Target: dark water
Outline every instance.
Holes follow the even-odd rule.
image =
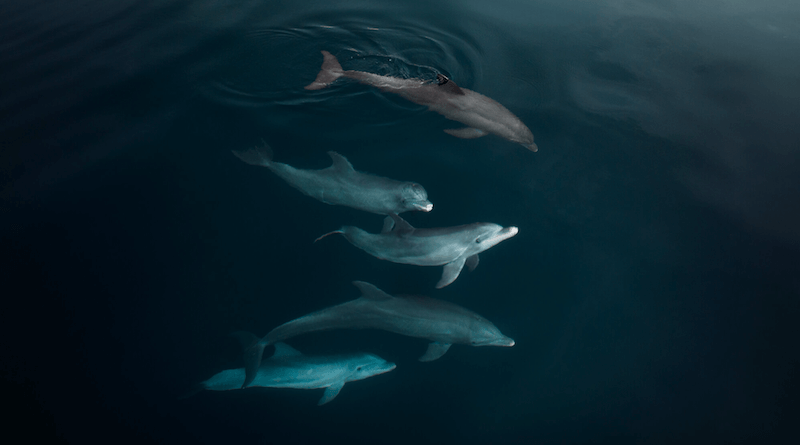
[[[227,0],[12,1],[0,2],[0,164],[2,171],[3,332],[2,373],[7,425],[32,439],[226,443],[414,442],[519,443],[762,443],[792,437],[797,416],[800,271],[800,57],[800,6],[794,1],[513,1],[299,2]],[[454,301],[482,314],[517,342],[513,349],[455,346],[438,362],[418,363],[426,342],[373,330],[300,336],[289,343],[308,354],[367,350],[399,365],[393,372],[347,385],[331,404],[316,407],[321,390],[254,389],[177,397],[219,370],[241,366],[238,346],[227,334],[241,328],[262,335],[285,320],[358,296],[351,280],[367,280],[392,293],[418,293]],[[436,208],[432,213],[407,215],[412,224],[428,228],[484,221],[520,227],[520,234],[483,254],[480,266],[443,290],[432,289],[442,271],[378,261],[336,237],[313,245],[316,236],[349,223],[377,232],[381,217],[319,203],[296,192],[266,170],[247,166],[229,153],[268,141],[280,161],[306,168],[325,168],[329,149],[345,154],[357,169],[424,184]],[[345,67],[407,78],[445,73],[462,86],[494,98],[520,117],[534,133],[540,152],[534,153],[494,136],[464,141],[443,133],[455,124],[403,99],[346,80],[316,93],[302,89],[319,71],[321,48],[337,54]]]

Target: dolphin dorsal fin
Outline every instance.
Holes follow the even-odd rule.
[[[438,86],[444,90],[450,93],[458,95],[465,95],[464,91],[453,81],[447,77],[442,74],[437,74],[437,78]]]
[[[336,152],[332,151],[327,152],[333,161],[332,168],[342,173],[346,173],[355,171],[350,162],[342,155]]]
[[[282,342],[278,342],[274,344],[275,350],[272,358],[279,357],[298,356],[303,354],[290,346]]]
[[[372,300],[387,300],[393,298],[393,297],[375,286],[369,283],[361,281],[353,281],[354,285],[359,288],[364,298]]]
[[[409,223],[396,214],[390,212],[389,217],[391,217],[395,224],[393,231],[395,233],[402,234],[411,232],[415,229]]]

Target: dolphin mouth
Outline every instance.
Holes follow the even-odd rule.
[[[508,337],[504,337],[497,339],[493,340],[486,343],[480,344],[477,346],[490,346],[507,347],[511,347],[515,345],[515,341]]]
[[[433,208],[433,204],[430,202],[425,202],[423,203],[415,203],[414,206],[417,210],[425,212],[431,212]]]
[[[395,369],[396,368],[396,364],[391,362],[387,363],[377,374],[381,374],[389,372]]]
[[[493,346],[508,347],[512,347],[515,345],[515,341],[508,337],[506,337],[495,341],[490,344]]]
[[[531,142],[530,144],[523,144],[523,146],[533,152],[537,152],[538,151],[538,147],[535,143]]]
[[[507,227],[502,229],[498,231],[496,235],[489,239],[484,241],[486,243],[490,243],[491,245],[495,245],[500,242],[510,238],[516,235],[519,231],[518,227],[513,226]]]
[[[514,236],[518,233],[519,229],[516,227],[513,226],[499,229],[493,236],[479,241],[482,250],[488,249],[498,244],[503,241],[508,239]]]
[[[359,379],[362,379],[383,374],[390,372],[396,368],[396,364],[392,362],[388,362],[384,363],[368,365],[368,367],[360,371],[363,373]]]

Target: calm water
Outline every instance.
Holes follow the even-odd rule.
[[[3,385],[10,427],[36,418],[28,437],[71,442],[117,438],[133,441],[223,443],[452,443],[582,443],[773,442],[794,432],[798,394],[800,263],[800,57],[800,5],[789,0],[692,2],[675,0],[361,2],[234,0],[70,1],[11,0],[0,3],[0,162],[2,181]],[[368,280],[390,293],[419,293],[456,302],[485,316],[516,341],[514,348],[474,348],[457,345],[436,362],[418,363],[427,342],[376,331],[333,332],[294,338],[290,344],[309,355],[368,350],[398,364],[396,371],[345,386],[336,401],[317,408],[321,390],[254,389],[177,397],[219,370],[242,366],[238,345],[227,335],[242,328],[261,335],[291,318],[359,296],[351,280]],[[359,170],[422,183],[436,207],[432,213],[405,215],[417,227],[437,227],[484,221],[520,227],[520,234],[483,254],[478,268],[443,290],[432,289],[442,270],[379,262],[337,237],[313,245],[314,238],[347,223],[378,232],[381,217],[323,204],[302,195],[265,170],[248,166],[230,154],[262,143],[271,144],[277,160],[308,169],[329,166],[326,150],[342,152]],[[346,80],[314,93],[303,89],[319,71],[322,48],[337,55],[345,67],[400,77],[427,77],[440,73],[503,104],[530,126],[541,151],[534,153],[494,136],[460,141],[441,130],[460,126],[401,98]]]

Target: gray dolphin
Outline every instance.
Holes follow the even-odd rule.
[[[307,389],[326,388],[324,393],[317,405],[322,405],[334,399],[346,382],[357,381],[394,370],[396,365],[372,354],[363,353],[333,356],[307,356],[283,343],[275,343],[275,354],[258,366],[250,386]],[[201,383],[201,389],[217,391],[240,389],[246,374],[244,368],[224,370]]]
[[[262,147],[241,151],[233,151],[234,155],[248,164],[267,167],[282,179],[303,193],[325,203],[333,205],[342,205],[382,215],[417,210],[427,212],[432,211],[433,205],[427,198],[427,191],[420,185],[413,182],[403,182],[357,171],[344,156],[332,151],[327,152],[334,163],[329,167],[319,170],[302,170],[272,160],[272,150],[265,143]]]
[[[240,331],[235,334],[244,346],[246,378],[242,387],[248,386],[255,381],[265,347],[301,334],[337,329],[379,329],[403,335],[431,340],[426,352],[419,361],[432,361],[442,356],[452,344],[464,344],[476,346],[514,346],[514,340],[505,336],[489,321],[477,314],[453,303],[426,297],[416,296],[393,297],[367,282],[353,281],[363,294],[360,298],[314,312],[278,326],[261,339],[250,333]]]
[[[338,230],[327,233],[319,237],[315,242],[332,234],[341,234],[352,244],[377,258],[397,263],[424,266],[435,266],[444,265],[443,275],[435,288],[442,288],[452,283],[459,275],[465,263],[471,272],[477,267],[479,260],[478,254],[517,234],[518,227],[505,227],[491,223],[476,223],[452,227],[423,229],[415,228],[396,214],[390,214],[385,220],[383,231],[379,234],[372,234],[353,226],[345,226]]]
[[[308,90],[318,90],[326,87],[340,77],[346,77],[377,88],[383,91],[397,94],[415,103],[426,106],[448,119],[460,122],[468,126],[464,128],[443,130],[449,134],[461,138],[468,139],[480,137],[490,133],[520,144],[534,152],[539,151],[531,131],[521,120],[502,105],[492,99],[471,90],[457,86],[455,82],[441,74],[437,74],[437,82],[430,82],[415,78],[405,79],[352,70],[344,70],[335,56],[326,51],[322,51],[324,59],[321,70],[314,81],[304,88]]]

